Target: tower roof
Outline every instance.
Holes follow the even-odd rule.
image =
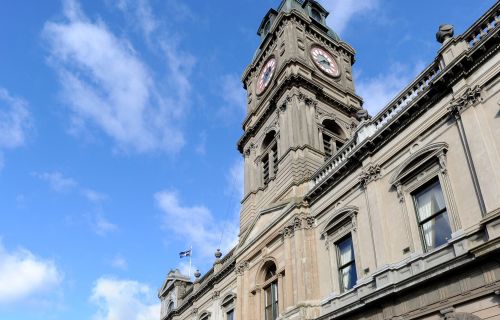
[[[276,12],[285,12],[287,13],[295,9],[296,10],[301,12],[311,17],[311,9],[315,9],[319,11],[323,16],[323,20],[321,24],[327,28],[328,28],[328,35],[334,39],[340,42],[340,38],[336,32],[332,29],[327,26],[324,20],[328,17],[329,13],[318,1],[312,0],[282,0]]]

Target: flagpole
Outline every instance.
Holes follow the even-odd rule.
[[[190,250],[189,261],[189,278],[191,278],[191,267],[192,251],[192,246],[190,246]]]

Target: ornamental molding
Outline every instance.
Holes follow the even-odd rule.
[[[362,188],[366,188],[367,184],[373,181],[378,180],[381,176],[381,169],[380,165],[372,165],[367,168],[362,170],[362,171],[359,177],[359,181]]]
[[[212,296],[212,300],[217,300],[220,296],[220,291],[215,290],[214,292],[213,290]]]
[[[316,227],[316,220],[314,216],[304,215],[300,215],[302,216],[295,217],[291,223],[284,227],[280,233],[286,238],[288,238],[293,237],[296,231],[304,229],[307,230],[312,229]]]
[[[235,269],[235,273],[239,276],[243,275],[249,268],[249,262],[247,261],[243,261],[239,263],[238,263]]]
[[[474,106],[475,105],[482,100],[481,95],[481,89],[479,85],[472,87],[468,87],[460,96],[456,97],[452,100],[450,105],[448,108],[449,113],[456,117],[459,117],[461,112],[470,106]]]

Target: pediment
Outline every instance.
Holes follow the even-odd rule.
[[[258,215],[257,215],[248,229],[241,239],[240,246],[244,246],[246,244],[251,242],[256,238],[274,222],[280,217],[282,213],[288,209],[294,203],[290,203],[285,203],[274,204],[260,211]]]

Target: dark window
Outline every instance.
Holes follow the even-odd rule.
[[[269,181],[269,155],[266,154],[263,159],[262,162],[263,172],[263,176],[264,184],[267,184]]]
[[[172,302],[174,301],[170,302],[169,306],[168,304],[167,313],[168,313],[172,312],[174,308],[174,302]]]
[[[234,311],[233,309],[229,311],[226,314],[226,320],[234,320]]]
[[[323,143],[325,155],[325,158],[329,158],[339,150],[345,143],[346,137],[343,131],[340,127],[335,121],[331,120],[325,120],[323,123]]]
[[[426,251],[436,248],[446,243],[451,237],[451,230],[447,210],[439,180],[433,180],[432,182],[413,194],[414,201],[417,213],[417,217]]]
[[[338,259],[338,265],[340,280],[340,289],[342,293],[350,289],[356,284],[357,278],[354,250],[353,246],[352,237],[350,236],[337,243]]]
[[[278,313],[278,288],[277,281],[270,283],[270,285],[264,290],[265,292],[265,320],[273,320],[277,319]]]
[[[311,15],[313,19],[319,22],[323,21],[322,20],[322,18],[320,12],[316,9],[313,8],[311,11]]]
[[[267,185],[272,177],[276,176],[278,169],[278,147],[276,139],[276,131],[271,131],[267,133],[263,141],[262,148],[262,161],[261,159],[262,167],[262,174],[264,185]]]
[[[263,31],[263,35],[265,36],[270,32],[271,24],[270,20],[268,20],[264,26]]]

